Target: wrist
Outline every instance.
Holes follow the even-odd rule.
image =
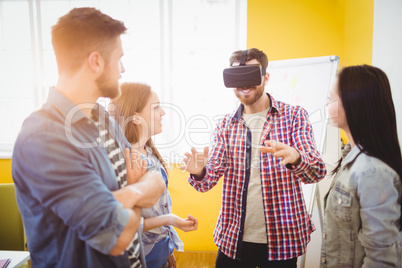
[[[298,156],[294,162],[286,164],[285,167],[292,170],[293,169],[295,169],[301,162],[301,156],[300,154],[296,149],[297,155]]]
[[[166,217],[167,215],[167,220],[166,225],[170,225],[176,227],[174,215],[172,214],[167,214]]]
[[[192,176],[194,180],[198,180],[198,181],[203,179],[206,173],[206,168],[204,167],[201,171],[200,173],[191,173]]]
[[[130,202],[132,208],[137,208],[141,198],[141,191],[138,190],[140,189],[136,189],[138,188],[133,186],[135,185],[129,185],[124,188],[127,188],[129,190],[129,194]]]

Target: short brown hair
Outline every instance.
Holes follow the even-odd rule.
[[[256,59],[261,65],[262,69],[266,69],[268,66],[268,58],[266,54],[262,51],[255,48],[251,48],[247,50],[247,57],[246,61],[251,61],[249,60]],[[230,66],[232,66],[234,62],[240,62],[241,54],[242,54],[242,50],[238,50],[238,51],[233,52],[229,60],[230,64]]]
[[[59,73],[65,71],[75,71],[80,67],[86,57],[93,51],[98,51],[104,58],[106,62],[109,60],[110,54],[117,37],[124,33],[127,29],[121,21],[116,20],[94,8],[84,7],[86,8],[75,8],[65,15],[59,18],[57,24],[52,27],[52,42],[56,58]]]

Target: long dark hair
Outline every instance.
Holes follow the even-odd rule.
[[[121,84],[121,95],[115,99],[111,100],[110,105],[113,105],[113,109],[110,109],[110,113],[115,119],[121,127],[127,139],[131,143],[137,143],[141,137],[141,133],[137,126],[132,122],[132,118],[136,113],[140,113],[144,108],[148,100],[151,96],[151,87],[148,85],[140,83],[132,83],[126,82]],[[150,147],[154,156],[158,159],[165,169],[165,170],[168,175],[168,165],[163,159],[159,152],[156,148],[151,137],[145,144]]]
[[[344,67],[338,75],[338,92],[343,105],[349,130],[354,142],[365,154],[380,159],[397,172],[402,181],[402,159],[400,146],[397,134],[396,116],[389,81],[385,73],[379,68],[367,65]],[[339,171],[341,160],[340,160],[335,172]],[[402,227],[402,216],[399,223]]]

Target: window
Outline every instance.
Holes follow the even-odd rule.
[[[126,70],[120,82],[129,81],[147,83],[158,93],[166,113],[164,120],[164,132],[155,137],[155,142],[167,162],[178,162],[181,155],[192,147],[201,148],[208,145],[217,119],[236,108],[237,101],[230,89],[223,88],[222,70],[228,66],[230,55],[234,50],[246,48],[246,16],[247,0],[146,0],[10,0],[0,0],[0,70],[2,74],[0,81],[0,123],[3,129],[0,133],[0,151],[3,157],[10,157],[14,142],[24,118],[41,105],[46,99],[49,87],[57,83],[57,68],[51,44],[50,30],[59,17],[75,7],[92,6],[111,16],[124,22],[129,31],[122,38],[124,53],[122,60]],[[109,100],[101,98],[100,103],[107,106]]]

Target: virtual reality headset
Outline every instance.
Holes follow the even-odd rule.
[[[225,87],[232,88],[236,88],[251,87],[256,86],[261,84],[262,78],[266,73],[265,69],[262,69],[261,65],[245,65],[247,57],[247,50],[243,50],[242,53],[239,66],[232,66],[223,70],[223,76]]]

